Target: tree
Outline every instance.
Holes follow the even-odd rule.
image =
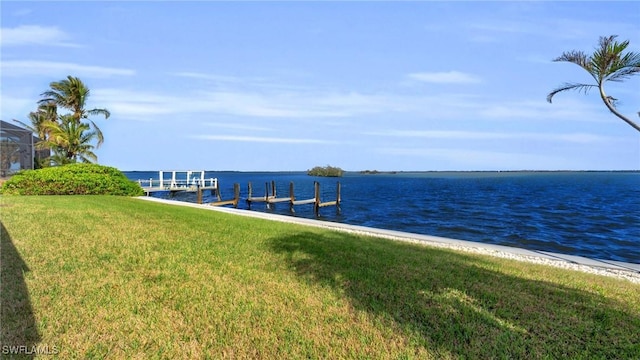
[[[97,157],[93,151],[95,147],[90,143],[98,137],[96,131],[92,130],[87,123],[78,123],[72,115],[64,115],[59,117],[59,122],[47,122],[44,126],[49,135],[47,139],[40,142],[53,150],[51,161],[57,165],[62,165],[79,162],[89,163],[93,161],[97,161]]]
[[[104,139],[102,131],[88,116],[95,115],[101,115],[108,119],[111,113],[106,109],[85,109],[90,92],[84,83],[77,77],[69,76],[65,79],[50,83],[50,90],[41,93],[42,98],[38,103],[38,109],[28,115],[31,125],[15,120],[37,135],[42,140],[36,144],[39,149],[51,149],[53,154],[49,160],[55,164],[60,165],[71,163],[97,161],[97,157],[93,151],[103,143]],[[58,114],[59,109],[70,110],[68,114]],[[91,144],[96,139],[96,145]]]
[[[341,169],[341,168],[328,165],[324,167],[318,166],[317,166],[307,171],[307,175],[313,176],[330,177],[341,177],[345,171]]]
[[[628,40],[621,42],[615,40],[618,35],[614,35],[606,37],[600,37],[598,46],[593,54],[588,55],[581,51],[573,50],[565,53],[552,61],[559,62],[561,61],[576,64],[588,72],[595,80],[597,84],[565,83],[547,95],[547,101],[551,104],[553,96],[560,92],[568,90],[576,90],[586,93],[593,88],[598,88],[600,96],[606,107],[615,115],[624,121],[638,131],[640,131],[640,126],[636,123],[619,112],[616,108],[617,99],[606,94],[604,90],[604,85],[607,81],[620,82],[640,72],[640,53],[629,52],[623,53],[629,44]]]
[[[46,103],[38,106],[37,110],[29,113],[28,117],[30,121],[30,125],[19,120],[14,119],[12,120],[20,124],[25,128],[29,130],[37,136],[40,140],[36,145],[36,151],[34,159],[34,168],[37,169],[51,165],[49,155],[43,155],[45,154],[49,154],[50,149],[45,140],[47,140],[49,135],[46,125],[49,122],[57,122],[57,106],[53,103]],[[43,152],[40,150],[46,150]]]
[[[45,91],[40,95],[45,98],[39,101],[39,105],[50,105],[54,104],[59,108],[70,110],[72,113],[69,120],[79,124],[86,119],[90,124],[90,126],[96,134],[98,142],[96,147],[98,147],[104,142],[103,134],[99,128],[93,121],[89,119],[89,115],[101,115],[108,119],[111,113],[106,109],[95,108],[89,110],[85,109],[86,103],[90,93],[89,88],[77,77],[68,76],[67,78],[59,81],[50,83],[51,90]]]
[[[46,130],[44,125],[48,122],[57,122],[57,106],[53,103],[46,103],[38,106],[37,110],[29,113],[28,117],[31,123],[31,125],[25,123],[21,121],[14,119],[15,122],[19,123],[27,129],[33,132],[36,136],[42,140],[46,140],[48,138],[48,134]]]

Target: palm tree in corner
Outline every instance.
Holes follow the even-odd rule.
[[[619,82],[628,78],[636,74],[640,73],[640,53],[629,52],[623,53],[629,44],[628,40],[621,42],[616,41],[616,35],[605,37],[600,37],[599,44],[594,53],[589,55],[581,51],[572,50],[574,51],[565,52],[559,57],[553,60],[556,62],[569,62],[577,65],[584,69],[596,80],[596,84],[565,83],[551,92],[547,96],[547,100],[550,104],[555,94],[568,90],[577,90],[586,93],[593,88],[598,88],[600,96],[606,107],[615,115],[624,121],[638,131],[640,131],[640,125],[639,125],[619,112],[616,108],[616,99],[606,94],[604,90],[604,84],[608,81]]]
[[[67,78],[60,81],[50,83],[51,90],[45,91],[40,95],[45,98],[39,101],[40,105],[54,104],[59,108],[66,109],[71,111],[71,118],[68,120],[74,122],[78,125],[84,120],[89,121],[98,141],[97,148],[102,144],[104,140],[102,132],[99,128],[93,121],[89,119],[89,115],[101,115],[108,119],[111,113],[106,109],[101,109],[97,108],[89,110],[85,109],[86,104],[90,91],[82,81],[76,77],[68,76]]]

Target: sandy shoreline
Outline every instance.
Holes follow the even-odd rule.
[[[147,197],[139,197],[138,199],[180,206],[185,206],[234,214],[244,216],[324,228],[356,234],[365,235],[438,247],[528,262],[619,278],[640,284],[640,264],[632,264],[610,261],[605,261],[574,256],[516,248],[499,245],[488,244],[424,235],[366,227],[275,214],[270,214],[261,212],[213,206]]]

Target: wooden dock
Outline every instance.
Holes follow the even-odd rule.
[[[297,205],[314,204],[314,212],[318,217],[320,208],[330,206],[336,206],[336,210],[340,213],[341,193],[341,186],[339,181],[337,183],[335,200],[323,202],[321,198],[320,183],[314,180],[314,197],[307,199],[296,199],[294,189],[294,183],[290,181],[289,188],[289,197],[278,197],[275,181],[272,181],[271,184],[267,183],[265,185],[265,196],[253,196],[253,190],[251,182],[248,185],[248,192],[247,203],[250,210],[251,204],[255,202],[265,202],[268,208],[277,203],[289,203],[290,209],[291,212],[295,212],[294,206]]]
[[[240,187],[239,183],[234,183],[234,194],[232,199],[223,200],[221,197],[217,178],[205,179],[205,171],[159,171],[158,179],[141,179],[137,181],[148,197],[155,192],[197,192],[197,204],[203,204],[203,191],[210,190],[212,195],[218,200],[211,202],[207,205],[216,206],[231,205],[237,209],[240,199]],[[293,181],[289,185],[289,196],[278,197],[275,181],[265,183],[265,196],[253,196],[252,182],[248,182],[248,195],[246,199],[249,210],[253,203],[265,203],[268,209],[278,203],[288,203],[291,213],[295,212],[294,206],[305,205],[313,205],[315,215],[319,215],[320,208],[331,206],[335,206],[338,213],[340,212],[341,194],[341,184],[337,181],[335,200],[322,201],[320,183],[314,180],[314,197],[306,199],[296,199]]]

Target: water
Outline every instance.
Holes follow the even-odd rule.
[[[218,177],[223,200],[233,198],[233,183],[239,183],[241,187],[241,199],[239,207],[246,209],[247,183],[252,182],[255,196],[265,195],[265,183],[275,181],[279,197],[288,197],[289,183],[293,180],[297,199],[313,198],[313,181],[321,182],[322,201],[334,200],[337,179],[342,183],[341,213],[337,214],[335,207],[320,208],[320,218],[323,220],[487,243],[635,263],[640,263],[640,172],[438,172],[383,174],[369,175],[350,173],[339,179],[311,177],[302,172],[206,172],[206,178]],[[287,203],[276,204],[269,210],[264,203],[253,203],[252,210],[311,218],[315,217],[312,205],[295,206],[295,214],[291,214]],[[131,180],[158,178],[158,172],[125,172]],[[173,199],[195,202],[195,193],[180,193]],[[203,201],[216,201],[206,192]],[[169,198],[170,193],[161,193],[154,196]]]

